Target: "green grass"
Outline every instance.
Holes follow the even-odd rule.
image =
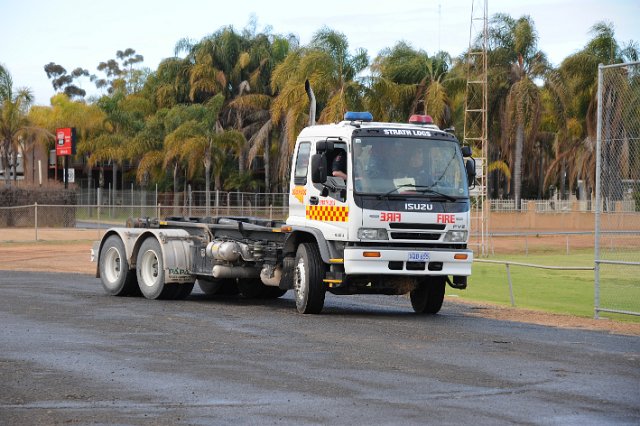
[[[548,270],[514,265],[510,265],[510,269],[515,303],[517,307],[588,317],[594,317],[594,271],[582,271]],[[603,266],[600,275],[601,279],[600,294],[601,300],[600,307],[640,312],[640,267]],[[462,299],[490,302],[510,306],[509,288],[505,264],[489,264],[476,262],[473,266],[472,275],[468,281],[468,288],[464,290],[447,289],[448,295],[457,295]],[[592,267],[594,263],[594,255],[592,250],[581,250],[568,255],[560,254],[512,255],[491,257],[487,260],[516,262],[550,266],[581,266]],[[640,316],[622,315],[601,312],[599,316],[627,321],[640,322]],[[635,258],[640,258],[640,252],[632,253]]]

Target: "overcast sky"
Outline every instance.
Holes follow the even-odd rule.
[[[245,0],[234,2],[219,2],[211,0],[109,0],[105,1],[81,0],[0,0],[0,61],[13,76],[15,87],[29,87],[34,91],[37,104],[47,105],[54,91],[42,68],[49,62],[59,63],[69,71],[79,66],[95,73],[99,62],[114,58],[116,51],[131,47],[146,58],[143,65],[154,70],[162,59],[173,55],[176,42],[185,37],[198,40],[224,26],[231,25],[239,31],[246,26],[252,15],[256,16],[259,30],[271,25],[273,33],[298,35],[302,44],[308,43],[315,32],[324,25],[346,34],[351,49],[366,48],[371,59],[382,49],[403,40],[432,54],[440,49],[456,56],[468,48],[472,2],[481,11],[483,0],[429,0],[355,1],[319,0],[315,2],[266,0]],[[617,39],[622,42],[640,41],[640,0],[488,0],[489,16],[501,12],[516,18],[526,14],[532,17],[539,35],[539,46],[556,66],[567,56],[581,49],[590,38],[589,30],[596,22],[604,20],[613,23]],[[88,80],[81,85],[90,94],[95,90]]]

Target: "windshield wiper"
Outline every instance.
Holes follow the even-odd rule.
[[[438,191],[434,190],[429,186],[410,184],[403,184],[395,188],[382,195],[378,195],[378,199],[382,199],[397,191],[402,188],[407,188],[405,187],[416,189],[415,191],[423,194],[428,193],[436,195],[444,198],[448,201],[456,201],[456,198],[442,193]]]

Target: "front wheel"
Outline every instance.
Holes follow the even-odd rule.
[[[306,314],[317,314],[322,311],[325,299],[326,288],[323,283],[325,267],[318,248],[314,243],[303,243],[298,248],[296,254],[294,270],[294,290],[297,310],[301,313]]]
[[[440,311],[443,303],[445,293],[446,281],[446,276],[437,276],[435,277],[428,277],[419,281],[418,286],[410,292],[410,298],[412,306],[415,312],[421,314],[435,314]]]
[[[173,299],[178,291],[178,284],[165,284],[164,269],[162,250],[159,241],[154,237],[148,237],[142,244],[138,253],[136,268],[136,272],[139,286],[142,293],[147,299]]]
[[[109,295],[118,296],[125,296],[139,294],[136,282],[136,276],[135,271],[129,269],[129,263],[127,259],[124,243],[118,235],[111,235],[105,241],[100,251],[99,264],[100,276],[103,287]]]

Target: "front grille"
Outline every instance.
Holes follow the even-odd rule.
[[[410,229],[433,230],[444,230],[447,226],[444,224],[435,224],[413,223],[389,223],[389,227],[392,229]]]
[[[418,232],[414,233],[404,232],[391,232],[390,235],[392,239],[415,240],[432,241],[436,241],[440,239],[441,234],[435,233],[426,233]]]

